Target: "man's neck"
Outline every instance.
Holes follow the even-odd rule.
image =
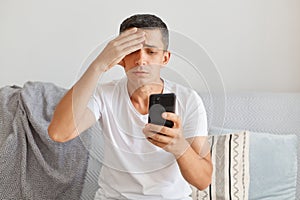
[[[137,87],[137,84],[132,82],[128,81],[127,86],[130,98],[132,103],[138,112],[142,114],[147,114],[148,112],[149,100],[149,96],[152,94],[156,94],[161,93],[163,92],[164,84],[162,80],[160,78],[158,81],[148,84],[142,85]]]

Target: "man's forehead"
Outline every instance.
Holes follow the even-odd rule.
[[[162,49],[164,48],[164,44],[163,44],[161,31],[158,29],[150,29],[152,30],[145,29],[141,29],[141,31],[144,31],[146,33],[145,38],[146,36],[145,44],[143,45],[144,47],[153,48],[157,48]]]

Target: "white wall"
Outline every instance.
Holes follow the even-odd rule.
[[[227,91],[257,91],[280,92],[300,92],[300,0],[254,0],[240,1],[236,0],[218,1],[164,1],[160,0],[144,1],[137,0],[131,1],[120,1],[112,0],[108,1],[92,0],[82,1],[66,0],[62,1],[54,0],[50,1],[38,0],[0,0],[0,87],[13,84],[22,85],[27,81],[39,81],[52,82],[64,87],[70,87],[77,78],[83,61],[96,46],[117,32],[119,24],[124,18],[136,13],[152,13],[156,14],[166,21],[170,29],[186,35],[205,47],[219,69]]]

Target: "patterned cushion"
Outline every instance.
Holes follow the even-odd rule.
[[[209,140],[211,144],[211,155],[214,168],[212,180],[212,184],[205,190],[201,191],[193,187],[192,186],[193,192],[192,196],[194,200],[199,200],[240,199],[244,200],[248,199],[249,182],[249,133],[245,131],[236,133],[217,135],[210,135]]]

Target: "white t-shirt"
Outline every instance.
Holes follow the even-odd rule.
[[[190,199],[191,189],[189,185],[182,176],[174,156],[170,153],[150,143],[145,137],[142,130],[148,121],[148,114],[143,115],[138,112],[133,105],[130,99],[127,88],[127,78],[125,78],[98,86],[94,95],[89,102],[88,106],[100,123],[104,137],[104,157],[99,179],[100,188],[96,194],[95,199],[137,199],[141,200],[164,199]],[[207,136],[207,121],[205,109],[201,99],[195,91],[164,79],[164,86],[163,93],[176,93],[176,108],[175,113],[181,117],[183,129],[184,137]]]

